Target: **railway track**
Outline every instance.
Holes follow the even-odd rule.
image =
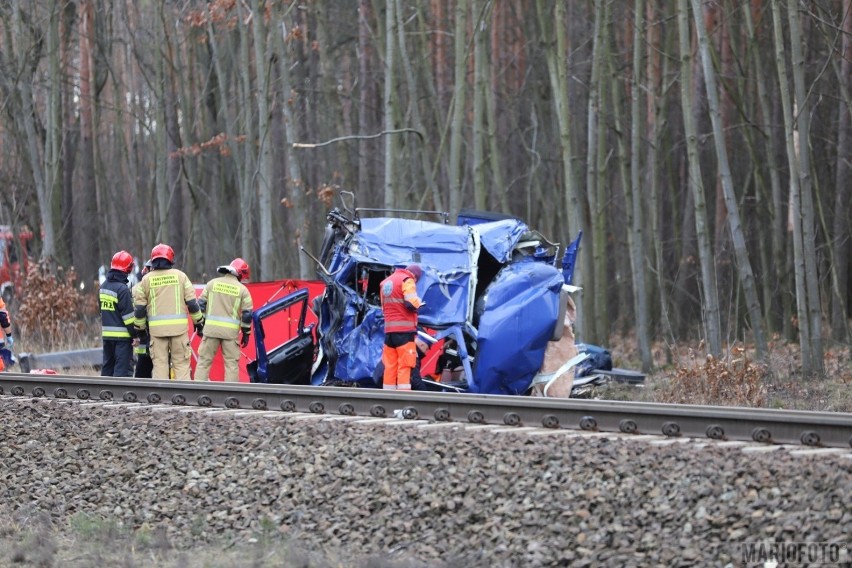
[[[185,382],[143,379],[4,373],[0,377],[0,394],[63,399],[118,401],[133,403],[292,412],[384,418],[394,416],[410,419],[515,426],[533,426],[557,429],[661,435],[670,438],[706,438],[715,440],[752,441],[762,443],[844,448],[852,446],[852,414],[785,410],[543,398],[466,394],[413,392],[405,393],[368,389],[211,382]]]

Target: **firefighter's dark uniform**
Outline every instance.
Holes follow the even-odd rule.
[[[140,336],[140,343],[134,347],[134,353],[136,357],[136,364],[134,372],[134,378],[152,378],[153,366],[149,351],[149,336],[146,334]]]
[[[132,340],[135,335],[133,306],[130,291],[128,285],[128,274],[119,270],[111,269],[107,274],[106,279],[100,287],[99,296],[102,325],[103,360],[101,372],[101,376],[110,376],[127,377],[132,376],[132,359],[133,355]]]
[[[383,377],[383,388],[391,390],[411,390],[411,373],[417,362],[416,346],[414,341],[417,327],[417,310],[423,303],[416,293],[414,274],[407,269],[398,269],[380,283],[381,301],[384,320],[385,337],[382,354],[382,359],[385,369]]]
[[[149,347],[150,340],[147,328],[137,336],[139,340],[137,345],[134,346],[134,352],[136,359],[136,363],[134,373],[134,378],[152,378],[153,364],[150,356]],[[150,271],[151,263],[149,260],[145,265],[139,278],[140,282],[142,277]]]
[[[152,260],[152,270],[145,275],[134,291],[135,315],[135,328],[141,332],[147,327],[149,335],[149,350],[153,365],[152,377],[156,379],[170,379],[170,367],[174,372],[174,378],[178,380],[191,380],[190,351],[187,321],[187,310],[194,324],[200,324],[202,317],[191,282],[185,273],[173,267],[172,263],[162,258]]]
[[[239,359],[241,354],[238,338],[241,329],[244,334],[250,333],[253,302],[247,287],[239,281],[235,275],[229,273],[212,280],[207,284],[199,299],[199,304],[204,314],[204,335],[198,351],[198,364],[196,370],[196,380],[208,380],[213,358],[221,345],[225,371],[224,381],[236,383],[239,379]]]

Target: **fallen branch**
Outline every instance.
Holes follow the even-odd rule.
[[[351,135],[332,139],[325,142],[313,144],[309,143],[293,143],[292,148],[316,148],[321,147],[342,141],[357,139],[372,139],[380,137],[386,134],[394,134],[408,132],[412,132],[418,135],[423,141],[424,137],[423,134],[418,130],[411,128],[402,128],[404,129],[386,130],[375,134],[367,135]]]

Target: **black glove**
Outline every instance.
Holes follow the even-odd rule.
[[[203,319],[196,322],[194,324],[195,332],[199,337],[203,337],[204,320]]]
[[[140,345],[148,345],[150,340],[149,335],[146,331],[138,331],[137,336]]]
[[[242,333],[242,337],[240,342],[240,346],[244,348],[248,345],[250,337],[250,332],[243,331]]]

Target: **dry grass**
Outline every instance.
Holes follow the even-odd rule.
[[[749,360],[743,347],[734,348],[731,358],[718,359],[710,355],[702,358],[693,351],[690,355],[690,364],[677,367],[665,386],[658,391],[658,402],[685,404],[764,407],[766,400],[765,377],[767,373],[766,367]]]
[[[201,544],[188,548],[180,548],[170,541],[163,531],[144,526],[132,531],[114,521],[80,513],[73,515],[65,527],[54,525],[46,514],[25,507],[17,512],[14,519],[0,519],[0,566],[14,566],[24,568],[90,568],[94,567],[131,568],[332,568],[344,566],[371,568],[411,568],[425,565],[410,559],[400,558],[388,559],[375,556],[353,557],[340,551],[307,552],[295,544],[284,539],[274,530],[264,531],[242,541],[236,541]]]
[[[845,412],[852,412],[852,347],[845,345],[834,345],[826,349],[824,356],[825,373],[818,377],[805,377],[802,373],[798,346],[773,338],[768,345],[768,355],[765,362],[758,362],[753,346],[737,345],[728,348],[721,358],[707,357],[704,344],[678,345],[669,350],[671,363],[667,362],[667,350],[665,345],[658,343],[653,346],[655,370],[647,376],[645,388],[639,389],[618,385],[598,394],[598,398],[655,402],[667,402]],[[641,360],[635,338],[622,336],[611,339],[610,349],[616,358],[614,365],[639,370]]]

